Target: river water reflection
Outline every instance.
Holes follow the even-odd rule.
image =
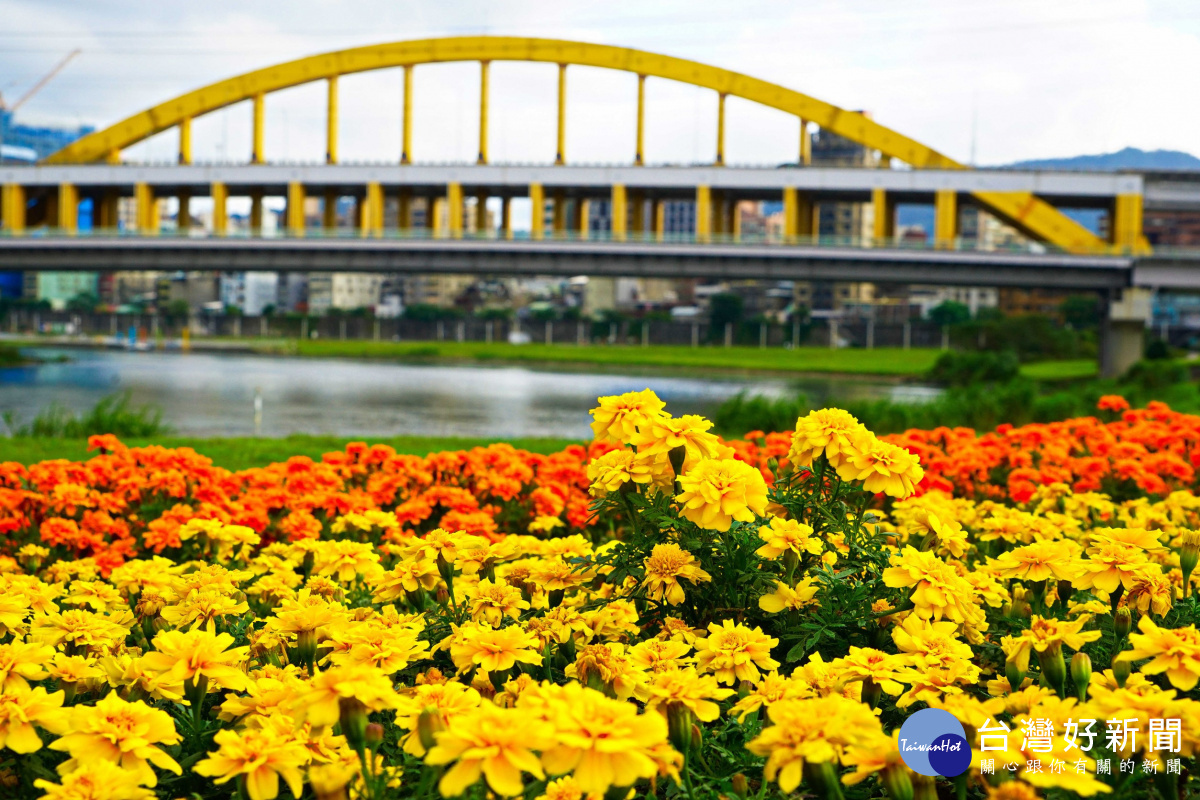
[[[42,359],[64,356],[69,360],[0,370],[0,407],[26,422],[53,401],[79,412],[88,409],[105,395],[128,390],[136,404],[154,404],[163,410],[164,421],[179,434],[201,436],[253,435],[253,399],[257,389],[264,398],[262,435],[279,436],[296,433],[375,437],[395,435],[586,438],[590,433],[587,413],[599,396],[652,387],[675,414],[712,414],[723,400],[742,391],[776,397],[803,392],[816,404],[831,396],[919,399],[931,393],[929,389],[868,380],[827,379],[795,380],[787,378],[657,374],[628,368],[620,373],[545,370],[519,366],[465,366],[404,364],[347,360],[284,358],[256,356],[33,348],[25,352]]]

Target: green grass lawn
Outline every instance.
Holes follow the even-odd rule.
[[[312,357],[342,357],[424,362],[443,361],[469,361],[489,363],[568,364],[615,366],[633,366],[762,371],[865,374],[900,376],[918,375],[930,369],[942,351],[935,349],[904,349],[892,348],[831,350],[826,348],[804,347],[796,349],[746,347],[713,347],[609,345],[539,344],[513,345],[506,343],[458,342],[393,342],[310,340],[292,340],[287,343],[285,352]]]
[[[1096,360],[1092,359],[1050,361],[1021,365],[1020,374],[1031,379],[1054,381],[1097,377],[1099,370],[1099,366]]]
[[[347,442],[365,439],[351,437],[295,435],[284,438],[193,438],[168,436],[152,440],[126,440],[128,446],[161,445],[167,447],[190,447],[214,460],[214,464],[233,470],[245,469],[284,461],[294,455],[306,455],[318,460],[326,452],[343,450]],[[0,461],[15,461],[25,464],[51,459],[83,460],[89,457],[85,440],[43,438],[0,438]],[[364,440],[370,444],[386,444],[405,454],[426,455],[431,452],[462,449],[486,445],[500,440],[491,439],[403,436]],[[562,439],[537,438],[508,440],[516,447],[539,453],[551,453],[578,442]]]

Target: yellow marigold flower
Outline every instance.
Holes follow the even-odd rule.
[[[566,667],[565,674],[592,688],[602,689],[622,700],[627,700],[636,693],[641,697],[641,690],[646,678],[637,663],[627,657],[625,644],[611,643],[591,644],[580,649],[575,661]]]
[[[767,511],[767,487],[760,471],[743,462],[732,459],[709,459],[701,462],[678,478],[682,490],[675,498],[680,505],[683,516],[702,528],[724,532],[728,531],[733,521],[752,522]]]
[[[1175,597],[1175,586],[1168,575],[1153,567],[1149,567],[1144,570],[1125,596],[1125,603],[1143,614],[1150,613],[1163,617],[1172,608]]]
[[[881,725],[870,709],[864,704],[835,694],[820,698],[783,700],[770,706],[768,711],[772,724],[745,746],[751,753],[768,758],[763,772],[766,780],[777,782],[781,791],[791,793],[799,786],[805,763],[830,763],[838,761],[849,746],[867,743],[882,735]]]
[[[508,671],[517,662],[539,665],[543,662],[536,637],[518,626],[495,629],[485,623],[468,623],[460,627],[452,626],[454,633],[447,641],[451,657],[460,675],[474,667],[484,674]]]
[[[152,708],[141,701],[128,702],[111,692],[92,706],[79,705],[68,708],[64,735],[50,745],[51,749],[68,752],[71,758],[58,767],[60,774],[67,774],[101,761],[111,762],[136,775],[140,784],[155,787],[158,778],[150,764],[181,775],[180,765],[157,745],[172,745],[181,741],[172,719],[166,712]]]
[[[1065,645],[1078,652],[1084,644],[1101,638],[1101,631],[1082,631],[1082,627],[1091,619],[1086,614],[1072,621],[1067,621],[1033,615],[1031,619],[1029,628],[1017,637],[1002,637],[1002,644],[1008,660],[1015,661],[1023,672],[1027,670],[1031,652],[1043,653]]]
[[[966,532],[958,522],[951,517],[940,515],[929,509],[922,508],[915,511],[907,527],[910,536],[925,536],[932,535],[937,545],[935,552],[959,559],[963,558],[970,546]]]
[[[535,800],[600,800],[595,794],[585,796],[577,781],[571,775],[547,783],[544,793],[535,798]]]
[[[840,670],[843,682],[847,683],[871,680],[890,695],[897,695],[903,690],[897,679],[900,671],[909,664],[905,656],[887,653],[873,648],[864,648],[851,646],[848,655],[834,660],[831,665],[835,671]]]
[[[796,610],[815,604],[814,600],[819,588],[815,578],[809,576],[800,580],[793,588],[777,580],[773,592],[762,595],[759,599],[759,608],[770,614],[779,613],[785,610]]]
[[[641,632],[638,623],[638,616],[636,608],[630,600],[615,600],[589,613],[583,615],[587,626],[593,633],[596,638],[609,641],[638,636]]]
[[[249,607],[247,603],[225,594],[209,590],[190,593],[176,604],[163,607],[160,612],[163,619],[176,628],[190,627],[195,628],[205,626],[210,622],[228,616],[238,616],[247,612]]]
[[[369,580],[374,578],[383,571],[379,565],[379,556],[373,543],[344,540],[318,541],[313,549],[313,562],[314,574],[318,576],[334,576],[339,583],[350,584],[359,576]]]
[[[623,448],[608,452],[588,463],[587,474],[590,484],[589,492],[596,497],[602,497],[618,490],[628,482],[645,485],[664,486],[671,484],[672,476],[669,462],[665,457],[650,453],[635,453],[628,449]]]
[[[573,683],[562,687],[550,687],[542,692],[526,691],[518,701],[517,713],[546,706],[555,730],[552,742],[542,753],[542,765],[551,776],[571,772],[583,793],[602,795],[612,787],[628,787],[639,779],[654,776],[659,770],[659,748],[667,746],[667,723],[660,714],[639,714],[636,705],[609,698],[598,692]]]
[[[234,778],[243,777],[245,790],[251,800],[273,800],[279,793],[279,778],[283,777],[294,797],[300,797],[304,781],[302,769],[309,762],[309,753],[303,742],[298,739],[290,717],[274,717],[265,720],[263,726],[239,731],[224,729],[215,733],[214,742],[219,748],[193,767],[193,771],[200,775],[213,778],[216,784],[221,785]]]
[[[855,441],[855,449],[837,467],[838,476],[845,481],[860,481],[867,492],[884,493],[897,498],[904,498],[912,495],[924,475],[918,457],[899,446],[878,439],[868,433]]]
[[[42,743],[34,725],[57,735],[68,729],[65,713],[61,707],[65,696],[62,690],[49,695],[41,686],[31,689],[6,689],[0,693],[0,748],[6,747],[16,753],[23,754],[35,752],[41,748]]]
[[[907,545],[901,553],[893,556],[882,577],[886,585],[893,588],[914,587],[911,598],[916,614],[926,619],[949,619],[959,623],[966,623],[980,629],[986,628],[983,611],[975,601],[973,588],[947,564],[929,551],[919,551]]]
[[[503,797],[524,794],[524,784],[520,774],[527,772],[540,779],[545,777],[540,761],[534,751],[550,745],[553,730],[551,726],[518,711],[500,708],[491,704],[483,704],[452,719],[446,729],[437,736],[437,743],[425,756],[426,763],[436,765],[455,764],[443,774],[438,787],[444,797],[454,797],[463,793],[482,777],[496,794]]]
[[[450,681],[443,683],[434,683],[418,685],[401,697],[395,720],[396,727],[410,732],[400,741],[404,752],[422,758],[426,752],[419,729],[423,715],[431,720],[432,726],[439,730],[445,729],[453,719],[466,713],[480,705],[481,697],[478,691],[461,683]]]
[[[778,644],[778,639],[767,636],[759,627],[750,628],[727,619],[720,624],[712,623],[708,625],[709,636],[697,640],[695,644],[698,669],[703,672],[713,672],[721,683],[731,684],[738,680],[755,680],[760,676],[759,669],[770,670],[779,668],[779,663],[770,657],[771,649]]]
[[[566,524],[559,518],[554,516],[540,515],[528,524],[527,529],[529,533],[550,533],[556,529],[564,526]]]
[[[153,790],[140,786],[138,776],[110,762],[100,761],[62,776],[58,785],[42,778],[35,780],[34,786],[45,791],[42,800],[155,800],[156,796]]]
[[[247,526],[226,524],[218,520],[206,520],[193,518],[184,523],[178,531],[181,542],[194,538],[199,538],[205,542],[205,551],[220,561],[226,561],[233,556],[234,549],[240,545],[243,554],[250,548],[261,543],[261,537]]]
[[[1116,543],[1107,543],[1091,551],[1088,559],[1082,561],[1083,572],[1072,582],[1080,588],[1096,588],[1111,594],[1120,586],[1129,589],[1138,581],[1145,566],[1149,563],[1144,550],[1124,544]]]
[[[1200,679],[1200,633],[1193,624],[1185,628],[1169,629],[1159,628],[1149,616],[1142,616],[1138,626],[1140,633],[1130,633],[1129,638],[1132,649],[1118,654],[1118,660],[1131,662],[1149,658],[1150,662],[1141,666],[1140,672],[1148,676],[1165,672],[1172,686],[1183,691],[1191,691]]]
[[[116,588],[104,581],[78,581],[73,582],[63,602],[70,605],[89,606],[93,611],[102,612],[112,609],[126,607],[127,601]]]
[[[77,608],[60,613],[49,613],[35,617],[32,622],[29,639],[34,642],[55,646],[64,644],[70,652],[100,652],[110,649],[126,638],[134,621],[127,609],[107,614],[94,613]]]
[[[844,410],[833,408],[813,410],[807,416],[798,418],[787,459],[795,467],[812,465],[814,458],[823,455],[835,469],[852,453],[857,449],[855,441],[869,431],[854,417]]]
[[[855,771],[842,777],[843,784],[854,785],[859,783],[870,775],[879,773],[879,780],[886,787],[892,786],[894,781],[902,781],[899,785],[906,786],[905,780],[911,783],[910,773],[899,752],[898,742],[899,730],[891,735],[865,736],[860,741],[847,746],[841,759],[843,764],[854,767]]]
[[[370,533],[374,531],[389,532],[399,531],[400,525],[396,518],[394,513],[375,509],[371,509],[361,513],[351,512],[336,519],[330,527],[331,533],[338,534],[355,531]]]
[[[510,585],[500,578],[495,582],[484,578],[470,593],[470,603],[472,618],[476,621],[485,621],[493,627],[498,627],[506,616],[515,620],[519,618],[521,611],[531,608],[529,602],[523,599],[520,589]]]
[[[47,674],[42,665],[53,657],[55,653],[53,648],[43,644],[15,641],[0,644],[0,693],[29,689],[28,681],[36,681],[46,678]]]
[[[694,557],[674,543],[658,544],[653,548],[649,557],[644,560],[645,574],[643,584],[648,590],[650,599],[662,599],[670,605],[678,605],[685,600],[685,592],[679,581],[684,578],[693,584],[711,581],[711,575],[698,566]]]
[[[987,800],[1040,800],[1040,796],[1033,787],[1020,781],[1008,781],[997,786],[987,786],[988,793]]]
[[[651,418],[664,416],[665,405],[652,390],[647,389],[637,392],[630,392],[620,395],[599,397],[598,406],[590,412],[593,419],[591,425],[596,441],[609,441],[619,444],[624,444],[630,442],[642,424]]]
[[[75,684],[81,682],[92,682],[106,677],[104,670],[98,665],[94,659],[82,656],[68,656],[62,653],[56,653],[53,659],[46,669],[48,676],[57,680],[62,684]]]
[[[1078,546],[1066,540],[1040,541],[1005,552],[988,566],[1000,578],[1013,578],[1023,581],[1036,582],[1051,579],[1073,581],[1078,578],[1083,568],[1081,561],[1076,554]]]
[[[708,675],[699,675],[693,668],[679,669],[656,673],[645,687],[647,711],[656,710],[667,716],[673,708],[681,707],[688,709],[698,719],[704,722],[711,722],[718,718],[721,708],[712,700],[722,700],[734,694],[734,690],[721,688],[715,677]]]
[[[651,639],[632,646],[628,652],[628,658],[638,670],[651,673],[681,669],[687,666],[694,660],[688,656],[692,649],[690,645],[681,641],[662,639]]]
[[[339,645],[350,645],[345,649],[336,649],[327,659],[337,666],[369,666],[389,676],[408,667],[413,663],[428,657],[428,644],[417,639],[421,631],[403,627],[387,627],[373,620],[347,630],[341,635]]]
[[[228,694],[220,707],[219,718],[224,721],[233,722],[243,719],[247,726],[255,726],[255,717],[260,721],[278,713],[290,714],[299,693],[307,688],[307,684],[295,675],[286,675],[278,677],[271,677],[259,675],[247,686],[247,693],[243,695]]]
[[[143,656],[142,663],[146,671],[157,674],[157,683],[174,684],[189,682],[197,686],[205,678],[210,690],[215,687],[238,691],[245,690],[247,679],[243,668],[248,656],[248,647],[229,648],[235,641],[227,632],[218,634],[205,628],[189,631],[162,631],[151,641],[155,650]]]
[[[25,631],[25,623],[32,611],[29,598],[15,593],[0,593],[0,636],[6,636],[10,633],[19,636],[23,636]],[[57,612],[57,605],[53,608]]]
[[[334,725],[339,721],[344,705],[357,704],[369,711],[398,708],[400,701],[391,681],[379,670],[363,666],[343,666],[329,669],[318,673],[310,679],[307,690],[299,693],[294,711],[299,720],[308,722],[315,727]]]
[[[900,681],[909,685],[909,689],[896,700],[897,708],[906,708],[916,702],[931,704],[945,700],[948,695],[955,695],[963,693],[965,687],[978,683],[981,672],[979,668],[970,662],[960,661],[949,665],[932,669],[911,667],[902,671],[898,676]]]
[[[912,657],[914,666],[928,668],[945,668],[958,661],[970,661],[975,656],[969,645],[957,638],[958,627],[955,623],[947,621],[930,622],[915,614],[909,614],[901,625],[892,629],[892,637],[899,651]]]
[[[746,716],[783,699],[794,699],[814,696],[814,689],[805,681],[779,675],[775,670],[761,676],[758,680],[750,682],[753,687],[750,692],[736,702],[730,711],[731,714],[736,714],[739,722],[744,722]]]
[[[451,533],[436,527],[421,537],[412,539],[409,543],[404,554],[406,558],[425,559],[436,562],[440,555],[448,564],[454,564],[458,559],[458,550],[469,550],[486,547],[488,543],[486,539],[460,531]]]
[[[682,467],[683,472],[702,459],[725,458],[732,457],[733,449],[722,443],[718,437],[709,432],[712,422],[698,415],[685,415],[677,418],[668,416],[649,417],[640,425],[636,434],[630,438],[630,443],[636,446],[640,455],[666,455],[675,448],[684,447],[686,455]]]
[[[1161,551],[1165,549],[1160,539],[1162,531],[1133,526],[1120,528],[1100,527],[1094,528],[1087,532],[1089,542],[1087,549],[1088,553],[1096,552],[1102,549],[1104,545],[1111,544],[1123,545],[1151,552]]]
[[[777,517],[758,529],[758,536],[765,544],[756,550],[756,554],[766,558],[774,559],[789,551],[798,556],[806,554],[819,555],[823,552],[823,542],[816,536],[811,526],[797,521]]]

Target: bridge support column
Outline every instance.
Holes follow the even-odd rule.
[[[695,235],[698,240],[707,240],[712,232],[712,210],[711,191],[709,186],[698,186],[696,190],[695,211]]]
[[[637,113],[636,122],[635,156],[634,163],[635,167],[644,165],[644,122],[645,100],[645,84],[646,76],[639,73],[638,78]]]
[[[637,240],[642,239],[645,231],[645,206],[644,197],[641,192],[634,192],[628,194],[628,204],[631,212],[629,216],[629,232],[633,234],[633,238]]]
[[[566,199],[565,194],[561,189],[555,192],[553,200],[553,208],[552,219],[553,233],[556,238],[564,236],[566,229]]]
[[[725,162],[725,124],[726,94],[722,92],[718,94],[718,109],[717,132],[715,166],[724,166]]]
[[[58,194],[58,218],[56,222],[58,228],[68,235],[75,235],[78,230],[78,212],[79,196],[77,187],[73,184],[63,182],[59,185]]]
[[[663,241],[665,237],[665,201],[661,198],[654,198],[653,203],[653,220],[655,237],[657,241]]]
[[[590,204],[588,200],[584,198],[577,198],[574,203],[573,214],[572,227],[577,233],[579,239],[584,240],[588,239],[589,229],[589,218]]]
[[[889,196],[885,189],[877,188],[872,190],[873,224],[873,238],[876,245],[888,243],[895,235],[895,203]]]
[[[489,67],[490,61],[480,61],[481,70],[480,91],[479,143],[477,164],[488,164],[488,110],[489,88]]]
[[[228,190],[226,184],[220,182],[216,182],[211,185],[210,191],[213,203],[213,215],[212,220],[213,234],[217,236],[225,236],[228,231],[228,214],[227,210]]]
[[[382,236],[383,229],[384,207],[384,196],[382,186],[379,182],[369,182],[367,186],[363,209],[363,235]]]
[[[726,226],[727,218],[726,199],[725,192],[721,191],[711,192],[711,199],[713,214],[712,233],[719,237],[729,234],[729,232]]]
[[[1107,312],[1103,317],[1100,340],[1100,377],[1118,377],[1143,357],[1146,326],[1151,317],[1152,292],[1147,289],[1130,287],[1119,291],[1119,296],[1109,297]]]
[[[627,231],[628,212],[626,187],[622,184],[613,184],[611,191],[611,231],[613,240],[625,240]]]
[[[304,186],[301,182],[289,182],[287,189],[286,222],[288,234],[292,236],[303,236],[305,229],[305,216],[304,207],[306,198]]]
[[[4,228],[11,234],[18,234],[24,232],[26,225],[26,194],[23,186],[18,184],[4,184],[0,189],[0,210]]]
[[[412,190],[406,187],[400,189],[398,200],[398,214],[397,225],[398,229],[405,231],[409,230],[413,227],[412,220]]]
[[[449,233],[452,238],[460,238],[463,231],[463,196],[462,185],[456,182],[452,182],[447,185],[446,201],[448,208],[448,223]]]
[[[798,163],[802,166],[807,166],[811,165],[811,140],[808,129],[809,121],[802,118],[799,121],[799,131],[800,135]]]
[[[530,235],[532,239],[539,240],[544,237],[545,217],[545,196],[542,184],[536,183],[529,186],[529,196],[531,204],[531,214]]]
[[[322,219],[322,225],[328,232],[337,228],[337,194],[336,190],[330,189],[326,189],[323,196]]]
[[[190,212],[191,198],[191,192],[188,190],[181,190],[178,195],[178,208],[176,216],[176,227],[178,232],[186,234],[191,228],[191,216]]]
[[[513,237],[513,233],[511,217],[511,199],[507,194],[501,197],[501,212],[500,237],[506,240],[511,240]]]
[[[481,236],[487,234],[487,210],[486,205],[488,197],[486,192],[481,191],[476,194],[475,217],[475,234]]]
[[[338,76],[334,75],[328,78],[327,85],[327,141],[326,164],[336,164],[338,159]]]
[[[956,191],[952,189],[938,189],[935,194],[935,210],[934,237],[935,247],[946,248],[952,247],[959,234],[959,220]]]
[[[253,190],[250,192],[251,204],[249,224],[252,233],[256,235],[260,234],[263,226],[263,198],[264,194],[262,190]]]
[[[136,183],[134,189],[136,209],[136,219],[138,232],[142,234],[157,234],[159,226],[158,202],[153,189],[148,183]]]
[[[178,163],[182,165],[188,165],[192,163],[192,121],[191,117],[184,117],[179,124],[179,140]]]
[[[1143,199],[1141,195],[1133,194],[1117,195],[1114,200],[1110,228],[1110,240],[1117,248],[1127,252],[1137,252],[1141,250],[1143,215]]]
[[[559,63],[557,119],[557,148],[555,162],[556,166],[565,164],[565,133],[566,119],[565,115],[566,95],[566,80],[567,64]]]
[[[119,194],[114,190],[105,190],[97,200],[97,209],[94,227],[104,230],[116,230],[119,226]]]

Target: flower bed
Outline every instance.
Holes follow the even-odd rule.
[[[879,438],[837,409],[815,411],[790,431],[722,442],[701,417],[672,417],[649,391],[600,399],[591,443],[544,457],[501,445],[417,458],[357,443],[318,462],[299,457],[261,469],[230,473],[189,450],[123,447],[114,437],[94,437],[92,460],[0,465],[0,797],[116,800],[158,797],[473,798],[779,798],[800,790],[823,797],[895,798],[1182,797],[1200,733],[1200,642],[1190,575],[1200,557],[1200,502],[1193,493],[1200,456],[1200,418],[1105,397],[1096,417],[990,432],[940,429]],[[900,729],[922,709],[942,709],[970,750],[962,770],[927,776],[912,766],[944,763]]]

